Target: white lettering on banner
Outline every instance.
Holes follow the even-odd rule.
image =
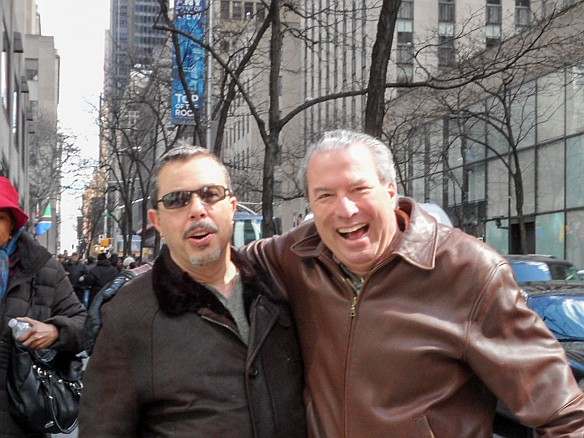
[[[193,112],[189,109],[184,109],[176,108],[174,112],[174,115],[178,117],[193,117]]]
[[[176,99],[178,103],[177,102],[176,106],[181,105],[188,105],[188,100],[186,95],[178,93],[175,93],[175,99]],[[197,94],[192,94],[191,98],[192,98],[193,103],[199,101],[199,95]]]

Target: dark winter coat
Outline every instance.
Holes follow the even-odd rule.
[[[69,276],[69,280],[75,291],[78,297],[78,298],[82,299],[82,295],[79,294],[83,288],[79,283],[79,277],[86,275],[89,271],[86,265],[80,261],[74,262],[69,260],[64,266]]]
[[[84,287],[88,287],[90,289],[89,304],[93,301],[93,299],[98,292],[118,275],[119,271],[116,267],[112,265],[108,259],[98,260],[98,261],[95,267],[90,270],[87,274],[83,276],[83,281],[79,283]]]
[[[80,352],[83,348],[83,329],[86,313],[76,296],[65,272],[62,266],[50,253],[28,234],[24,233],[19,237],[17,253],[19,258],[9,284],[7,293],[0,304],[1,327],[0,344],[0,437],[32,437],[41,435],[26,434],[12,419],[8,411],[9,400],[6,389],[6,373],[13,344],[12,334],[7,322],[12,318],[26,316],[29,308],[30,290],[31,280],[35,277],[35,305],[33,319],[55,325],[59,330],[59,338],[50,348],[62,351]]]
[[[129,281],[101,310],[103,323],[85,374],[80,416],[80,436],[93,438],[138,437],[217,437],[298,438],[306,436],[302,389],[302,365],[294,327],[287,306],[270,291],[251,268],[236,260],[244,290],[244,304],[250,323],[249,347],[241,340],[232,317],[213,293],[193,280],[174,263],[165,247],[151,270]]]

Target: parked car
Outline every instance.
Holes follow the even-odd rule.
[[[566,260],[555,258],[554,256],[535,254],[527,255],[506,255],[505,258],[510,262],[516,277],[517,283],[548,281],[554,280],[575,281],[584,281],[584,271],[578,269],[570,262]]]
[[[510,255],[505,256],[511,265],[528,307],[538,314],[561,344],[564,349],[573,373],[580,387],[584,391],[584,275],[571,262],[550,256],[540,255]],[[496,413],[504,419],[497,419],[495,423],[495,432],[500,421],[511,421],[516,423],[513,435],[507,435],[514,438],[534,436],[532,430],[521,425],[510,413],[500,402]]]

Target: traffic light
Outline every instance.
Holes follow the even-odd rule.
[[[106,248],[110,247],[111,238],[103,238],[100,242],[100,246]]]

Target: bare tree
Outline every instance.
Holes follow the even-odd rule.
[[[364,59],[363,66],[369,73],[368,79],[343,77],[338,86],[322,87],[322,93],[283,107],[279,93],[281,79],[283,51],[287,44],[298,44],[321,55],[320,48],[326,42],[332,45],[336,53],[347,48],[346,29],[338,23],[345,22],[343,16],[352,16],[357,12],[351,8],[344,9],[340,3],[320,10],[305,10],[300,3],[277,0],[263,3],[267,13],[264,19],[254,25],[248,20],[238,28],[238,43],[227,57],[217,46],[211,46],[208,41],[182,32],[174,27],[167,9],[163,6],[160,28],[189,39],[204,48],[223,73],[215,94],[215,111],[208,118],[215,117],[219,127],[214,149],[218,154],[222,152],[224,127],[228,118],[234,116],[233,103],[240,97],[254,120],[265,148],[263,160],[261,192],[265,236],[275,232],[272,221],[274,196],[275,175],[282,150],[282,134],[286,126],[295,118],[309,109],[359,96],[365,96],[367,100],[363,125],[366,131],[378,137],[382,131],[388,106],[385,98],[389,90],[422,88],[436,92],[464,87],[489,79],[511,68],[556,65],[564,59],[576,34],[563,13],[553,14],[535,25],[528,31],[492,49],[477,53],[477,47],[484,47],[484,26],[477,23],[477,16],[484,16],[484,9],[469,18],[454,39],[458,44],[458,63],[446,71],[428,67],[426,60],[435,55],[439,45],[434,38],[417,42],[412,58],[418,74],[415,80],[404,82],[388,82],[387,78],[394,33],[400,2],[387,0],[361,13],[365,27],[376,13],[377,32],[372,40],[373,48],[368,59]],[[258,77],[260,65],[267,72],[268,82],[260,94],[261,85],[249,78]],[[318,29],[313,38],[307,30],[306,22]],[[369,40],[365,39],[361,49],[366,53]],[[331,126],[335,123],[333,116]]]
[[[90,164],[88,160],[81,157],[80,151],[76,144],[76,137],[60,130],[49,120],[40,114],[36,122],[35,132],[31,134],[30,144],[29,201],[37,213],[41,214],[51,200],[59,200],[64,190],[79,184],[85,176],[82,170]]]
[[[543,20],[530,33],[509,40],[494,49],[496,59],[506,61],[507,67],[489,75],[476,75],[468,82],[457,88],[434,90],[420,90],[394,102],[390,109],[391,117],[398,121],[395,131],[402,130],[401,137],[411,136],[437,122],[447,137],[431,146],[433,151],[442,151],[442,156],[434,155],[435,163],[441,163],[448,186],[444,191],[449,198],[459,226],[470,232],[477,232],[477,227],[484,218],[485,211],[477,213],[469,196],[471,192],[469,177],[487,157],[497,159],[509,177],[508,192],[498,194],[508,201],[508,209],[503,216],[510,220],[513,201],[519,232],[519,252],[529,252],[526,226],[524,170],[533,166],[533,162],[525,160],[524,146],[534,143],[535,131],[555,117],[560,108],[553,98],[548,98],[547,105],[537,105],[539,112],[536,119],[536,94],[552,96],[564,95],[566,85],[573,89],[579,81],[574,79],[578,72],[573,70],[572,81],[536,86],[535,78],[560,70],[563,79],[563,68],[571,63],[575,53],[581,52],[583,21],[580,14],[571,14],[561,11]],[[461,78],[460,72],[470,69],[478,73],[485,60],[476,56],[453,68],[449,76]],[[416,145],[406,138],[399,157],[416,155]],[[453,157],[457,157],[459,163],[454,163]],[[407,165],[408,161],[404,160],[401,165]]]
[[[105,180],[104,202],[108,213],[120,229],[123,240],[123,254],[129,254],[131,250],[132,235],[136,234],[138,227],[145,229],[148,222],[147,215],[151,190],[151,173],[156,158],[172,147],[177,138],[182,135],[183,129],[175,127],[169,130],[170,104],[168,97],[170,93],[168,77],[170,69],[170,58],[168,53],[161,52],[158,63],[147,66],[136,67],[133,72],[131,81],[120,98],[114,98],[104,103],[101,118],[102,141],[105,145],[99,169]]]

